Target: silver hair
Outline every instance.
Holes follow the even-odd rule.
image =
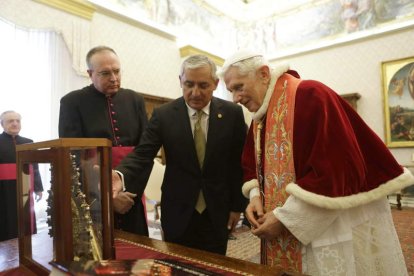
[[[181,70],[180,74],[181,78],[183,76],[186,69],[195,69],[207,66],[209,66],[211,70],[211,75],[213,79],[213,80],[217,80],[218,78],[216,73],[217,69],[216,65],[211,59],[204,55],[193,55],[184,60],[184,61],[181,66]]]
[[[237,72],[242,76],[253,75],[256,73],[257,69],[265,65],[269,67],[270,67],[270,65],[268,61],[265,57],[260,55],[242,60],[229,65],[222,68],[218,74],[220,78],[223,78],[224,76],[231,67],[237,67],[239,71]]]
[[[10,113],[14,113],[18,114],[21,119],[21,115],[17,112],[13,110],[7,110],[0,114],[0,124],[3,125],[3,123],[5,115],[9,114]]]

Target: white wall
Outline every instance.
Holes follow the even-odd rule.
[[[323,82],[332,88],[340,94],[357,92],[362,95],[358,102],[358,112],[370,127],[385,141],[384,122],[384,115],[381,63],[385,61],[394,60],[402,58],[414,56],[414,28],[407,28],[407,29],[347,43],[340,45],[297,55],[283,59],[273,60],[272,63],[283,62],[288,62],[293,70],[297,70],[303,79],[314,79]],[[407,165],[414,164],[411,160],[411,156],[414,152],[414,148],[391,148],[392,153],[401,164]]]

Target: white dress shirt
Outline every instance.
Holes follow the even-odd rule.
[[[205,136],[206,141],[207,141],[208,125],[209,119],[210,105],[211,101],[202,109],[203,113],[201,120],[201,127]],[[192,108],[186,103],[188,112],[189,119],[190,117],[191,129],[194,137],[194,127],[197,120],[197,110],[196,110]]]

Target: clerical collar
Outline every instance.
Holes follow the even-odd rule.
[[[118,88],[120,89],[116,92],[111,94],[106,94],[98,90],[94,85],[94,84],[89,85],[91,86],[94,92],[102,96],[103,97],[108,98],[112,98],[118,93],[121,88]]]
[[[270,100],[274,91],[275,85],[278,79],[281,75],[289,70],[289,65],[287,64],[281,64],[271,69],[271,79],[262,104],[259,109],[255,112],[252,113],[252,119],[255,121],[259,121],[264,117],[267,112]]]

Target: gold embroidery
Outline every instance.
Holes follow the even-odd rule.
[[[285,190],[286,185],[295,180],[294,170],[292,144],[293,139],[292,135],[293,129],[294,103],[297,85],[301,82],[288,74],[284,74],[278,80],[268,107],[269,109],[266,117],[265,134],[261,133],[264,126],[258,122],[256,129],[256,152],[258,175],[259,180],[263,176],[259,183],[265,212],[271,211],[278,207],[283,206],[288,196]],[[262,240],[261,261],[263,263],[287,270],[301,271],[301,258],[300,243],[290,232],[285,229],[278,238],[270,241],[266,240]],[[264,149],[261,148],[261,135],[264,135]]]

